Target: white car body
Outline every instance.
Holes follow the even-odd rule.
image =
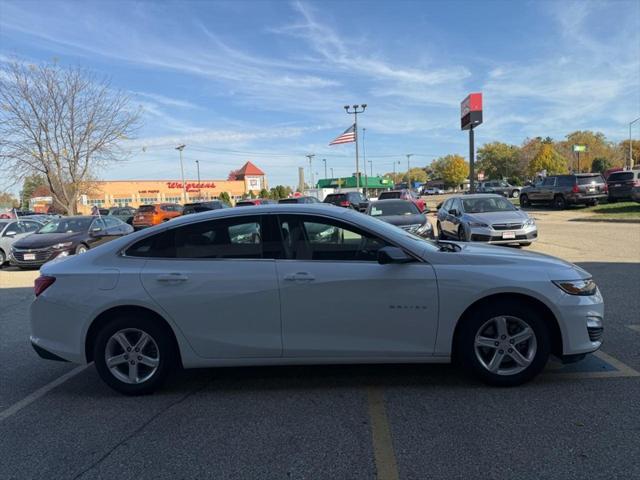
[[[555,280],[579,280],[591,277],[579,267],[553,257],[494,246],[461,243],[459,252],[443,251],[435,244],[420,240],[391,225],[347,209],[302,204],[298,205],[269,205],[248,209],[225,209],[191,215],[115,240],[80,255],[44,264],[40,274],[55,277],[55,282],[34,300],[30,307],[32,344],[60,359],[83,364],[88,361],[87,344],[92,324],[112,309],[133,307],[153,312],[170,326],[176,340],[182,365],[187,368],[221,366],[334,363],[448,362],[451,358],[455,329],[466,309],[481,299],[502,294],[525,296],[544,306],[552,316],[561,336],[560,355],[575,355],[598,350],[602,342],[589,340],[587,322],[603,325],[604,305],[599,291],[589,296],[569,295],[551,282]],[[243,216],[267,215],[310,215],[342,222],[374,233],[420,260],[404,264],[383,264],[367,261],[325,261],[266,259],[162,259],[125,256],[122,251],[140,239],[168,229],[196,222]]]

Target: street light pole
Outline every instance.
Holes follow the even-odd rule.
[[[199,160],[195,160],[195,161],[197,168],[197,178],[199,184],[200,182],[200,175],[199,164]]]
[[[411,185],[410,166],[410,158],[415,154],[413,154],[409,153],[411,154],[406,154],[407,160],[407,173],[408,185],[409,189],[411,189]]]
[[[346,105],[344,107],[346,113],[354,115],[354,126],[356,154],[356,186],[359,192],[360,187],[359,162],[358,137],[357,115],[364,112],[367,106],[368,105],[364,104],[360,105],[353,105],[350,111],[350,106]]]
[[[368,162],[370,166],[370,177],[373,177],[373,164],[371,160],[368,161]]]
[[[324,164],[324,174],[325,180],[327,177],[327,161],[326,159],[322,159],[322,160]]]
[[[333,167],[330,167],[331,175],[332,180],[334,177],[335,179],[334,175],[334,171]]]
[[[630,161],[629,159],[630,164],[628,168],[633,169],[634,164],[633,159],[632,138],[632,125],[636,122],[640,121],[640,117],[636,118],[636,119],[629,123],[629,155]]]
[[[183,150],[186,146],[184,143],[180,145],[175,148],[179,151],[180,165],[181,170],[182,190],[182,196],[183,204],[186,203],[186,189],[184,175],[183,161],[182,154]]]
[[[309,162],[309,170],[310,176],[311,188],[315,188],[313,186],[314,184],[313,177],[312,160],[315,156],[315,154],[309,154],[305,156],[308,158]]]

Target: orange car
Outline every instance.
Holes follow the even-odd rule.
[[[149,205],[141,205],[134,214],[132,223],[133,227],[137,230],[153,226],[169,220],[178,216],[182,215],[182,206],[177,204],[169,203],[159,203],[161,204]]]

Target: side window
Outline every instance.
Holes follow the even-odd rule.
[[[120,222],[115,218],[111,216],[108,216],[103,218],[107,228],[109,229],[114,227],[118,227],[120,226]]]
[[[96,228],[106,229],[106,225],[103,219],[104,218],[96,218],[92,223],[90,229],[92,230]]]
[[[24,233],[29,233],[37,231],[40,227],[41,225],[35,222],[28,221],[24,221],[23,224]]]
[[[548,177],[544,179],[543,186],[555,186],[556,177]]]
[[[459,212],[461,212],[461,202],[457,199],[453,199],[451,209],[455,209]]]
[[[6,228],[4,236],[7,236],[7,232],[15,232],[15,234],[19,234],[24,233],[24,230],[22,226],[22,222],[12,222]]]
[[[574,178],[569,176],[565,176],[561,177],[558,177],[558,186],[567,187],[572,187],[574,183]]]
[[[306,216],[282,216],[280,222],[287,258],[298,260],[336,261],[377,261],[377,251],[388,244],[385,241],[371,234],[361,231],[357,228],[332,219],[327,219],[322,217]]]
[[[441,208],[446,212],[451,208],[452,199],[447,199],[449,200],[446,200],[444,204],[443,204]]]

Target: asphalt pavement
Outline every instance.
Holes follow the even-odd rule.
[[[640,225],[616,225],[615,235],[601,225],[541,218],[539,224],[555,240],[549,248],[565,249],[565,256],[592,272],[606,300],[605,355],[571,367],[552,366],[532,383],[513,389],[490,388],[475,381],[451,365],[425,365],[235,368],[186,371],[174,376],[166,389],[152,396],[131,398],[114,393],[99,380],[94,368],[42,360],[30,349],[27,311],[34,272],[0,271],[0,479],[155,479],[159,478],[300,479],[353,479],[530,478],[534,479],[640,478],[640,314],[640,254],[632,239],[640,237]],[[535,249],[545,251],[544,236]]]

